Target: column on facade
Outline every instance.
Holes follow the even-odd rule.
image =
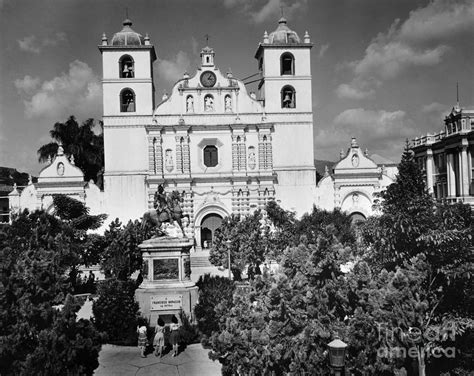
[[[189,138],[187,134],[185,135],[179,135],[175,136],[176,146],[176,168],[179,173],[190,173],[190,159]]]
[[[454,163],[454,156],[451,152],[446,154],[447,158],[447,169],[448,191],[448,197],[455,197],[456,195],[456,184],[455,180]]]
[[[232,135],[232,165],[233,171],[246,171],[246,156],[245,137],[245,133],[236,133]]]
[[[468,145],[467,140],[463,139],[463,143],[460,155],[461,157],[460,171],[461,189],[461,193],[464,197],[469,195],[469,187],[470,183],[469,179],[468,158],[467,151]]]
[[[148,145],[149,153],[148,151],[149,161],[149,173],[155,175],[163,175],[163,161],[161,139],[161,134],[155,135],[148,135]]]
[[[434,172],[433,157],[433,153],[431,149],[427,149],[426,171],[428,192],[433,195],[433,184]]]
[[[272,157],[272,150],[271,135],[269,134],[259,133],[259,151],[258,149],[259,157],[259,170],[270,170],[273,168]]]

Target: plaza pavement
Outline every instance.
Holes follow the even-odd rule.
[[[95,371],[94,376],[149,376],[153,375],[166,376],[221,376],[221,367],[218,362],[214,362],[208,358],[208,354],[209,350],[204,349],[201,344],[191,344],[175,358],[170,351],[161,357],[156,357],[152,354],[148,354],[146,358],[141,358],[137,347],[132,347],[109,345],[103,345],[99,357],[99,366]]]

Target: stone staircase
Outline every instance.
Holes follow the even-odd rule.
[[[208,256],[194,256],[196,257],[191,256],[191,268],[206,267],[210,267],[214,266],[209,262],[209,260]]]

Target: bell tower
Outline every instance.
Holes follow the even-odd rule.
[[[102,37],[102,44],[98,46],[102,54],[103,72],[103,96],[104,116],[125,116],[148,115],[153,112],[154,106],[153,63],[156,59],[155,50],[147,34],[145,37],[131,29],[132,22],[127,18],[123,23],[123,29],[115,34],[109,44],[105,33]]]
[[[307,112],[312,112],[312,102],[310,58],[310,53],[312,46],[308,32],[306,32],[302,42],[296,32],[287,27],[287,20],[283,17],[279,20],[277,29],[269,35],[265,31],[263,41],[259,45],[255,57],[258,61],[258,67],[262,77],[259,86],[260,98],[264,100],[266,113]]]
[[[148,35],[144,37],[131,28],[132,22],[127,18],[123,23],[122,30],[114,34],[110,41],[103,34],[102,43],[98,47],[102,56],[103,72],[102,76],[103,98],[104,150],[105,163],[104,180],[104,187],[107,210],[112,219],[117,217],[121,219],[139,218],[148,207],[147,196],[146,176],[148,164],[146,125],[151,123],[151,117],[154,107],[153,63],[156,59],[156,53]]]
[[[286,209],[302,213],[308,210],[308,202],[314,202],[316,195],[316,171],[314,165],[314,152],[313,129],[311,61],[310,56],[312,45],[307,31],[301,40],[296,32],[287,27],[287,20],[283,17],[279,20],[277,29],[269,34],[265,33],[255,55],[261,76],[258,86],[260,98],[263,102],[267,121],[273,124],[273,131],[271,135],[271,148],[277,152],[273,153],[273,169],[279,179],[276,188],[276,199],[280,198]]]

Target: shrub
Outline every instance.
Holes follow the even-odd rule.
[[[199,331],[206,336],[210,336],[212,332],[218,330],[221,317],[216,311],[215,308],[221,303],[229,309],[231,308],[233,295],[235,288],[235,283],[227,278],[218,276],[212,276],[206,274],[200,277],[197,283],[199,290],[199,300],[195,308],[195,314]]]
[[[139,306],[134,297],[136,285],[133,280],[122,281],[115,279],[110,279],[98,285],[98,298],[93,305],[94,322],[97,329],[102,332],[105,332],[107,336],[107,342],[115,344],[129,345],[136,344],[137,339],[136,330],[137,320],[139,316]]]
[[[93,375],[95,369],[99,366],[98,358],[101,347],[101,337],[90,321],[82,319],[76,321],[76,313],[80,305],[74,302],[72,297],[69,295],[62,310],[54,313],[55,318],[51,329],[43,330],[39,332],[38,339],[38,345],[31,354],[27,356],[22,375],[40,376],[67,375],[76,376]]]
[[[192,344],[194,343],[198,343],[200,335],[197,326],[191,322],[187,314],[182,311],[180,313],[180,319],[182,324],[180,329],[180,333],[181,341],[186,345]]]

